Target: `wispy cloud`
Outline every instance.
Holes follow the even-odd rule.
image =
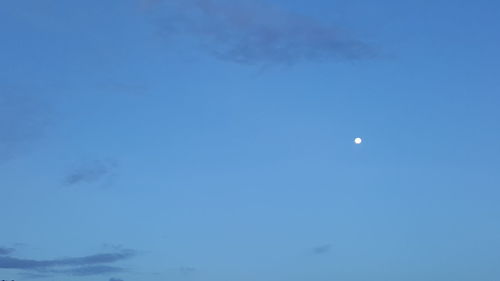
[[[136,252],[132,250],[122,250],[117,252],[97,254],[80,257],[64,258],[48,260],[22,259],[10,256],[6,256],[0,257],[0,269],[12,269],[23,270],[23,274],[26,276],[37,277],[43,277],[58,274],[80,276],[97,275],[120,272],[124,271],[124,268],[109,265],[107,264],[115,263],[135,256]]]
[[[324,244],[326,245],[321,245],[313,248],[312,251],[313,254],[320,255],[326,254],[330,252],[332,247],[331,244]]]
[[[106,263],[111,263],[126,259],[132,257],[136,254],[135,251],[129,250],[120,250],[122,251],[111,253],[107,253],[91,255],[82,257],[74,258],[68,258],[60,260],[55,260],[62,265],[86,265]]]
[[[9,255],[15,251],[13,248],[8,248],[0,247],[0,255]]]
[[[313,18],[302,15],[259,1],[200,0],[148,0],[150,8],[158,16],[163,35],[171,36],[177,35],[195,41],[212,55],[220,59],[245,64],[290,64],[302,61],[319,61],[344,59],[351,60],[373,57],[374,52],[366,43],[352,38],[335,25],[327,24]]]
[[[77,267],[66,269],[41,268],[29,269],[32,271],[23,272],[22,276],[33,278],[43,278],[50,277],[56,275],[79,276],[86,276],[101,275],[115,273],[124,272],[125,270],[121,267],[102,265],[97,265],[95,266],[87,266]]]
[[[65,185],[70,186],[81,184],[85,184],[99,182],[108,177],[112,175],[117,166],[115,162],[99,161],[94,161],[94,162],[80,166],[72,171],[65,177],[64,182]]]
[[[195,273],[198,270],[194,267],[188,266],[182,266],[178,268],[179,272],[184,275],[187,275]]]
[[[124,270],[123,268],[111,266],[100,265],[98,266],[90,266],[73,268],[68,270],[61,271],[60,273],[62,273],[77,276],[84,276],[99,275],[113,273],[123,272]]]

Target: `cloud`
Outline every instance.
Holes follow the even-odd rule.
[[[302,61],[354,60],[373,57],[374,53],[372,48],[362,41],[350,38],[336,26],[323,23],[313,18],[305,16],[259,1],[199,0],[147,0],[150,10],[159,18],[158,22],[164,35],[182,37],[195,42],[212,55],[219,59],[244,64],[290,64]]]
[[[312,252],[317,255],[321,255],[329,253],[331,250],[331,246],[330,244],[326,244],[324,245],[318,246],[312,249]]]
[[[25,259],[8,256],[0,257],[0,269],[16,269],[25,271],[23,274],[34,277],[36,276],[41,277],[57,274],[80,276],[97,275],[120,272],[124,271],[124,269],[119,267],[106,265],[108,264],[117,262],[134,257],[137,253],[132,250],[122,250],[117,252],[98,254],[80,257],[65,258],[48,260],[43,260]]]
[[[39,273],[35,272],[23,272],[18,275],[20,275],[26,278],[32,279],[47,278],[52,276],[53,275]]]
[[[57,265],[50,261],[40,261],[28,259],[21,259],[10,257],[0,257],[0,268],[7,269],[26,269],[41,268],[49,266],[52,266]]]
[[[69,270],[62,271],[59,273],[64,273],[69,275],[80,276],[84,276],[99,275],[112,273],[123,272],[124,270],[123,268],[110,266],[100,265],[98,266],[89,266],[83,267],[73,268]]]
[[[108,263],[112,263],[133,257],[136,253],[132,250],[124,250],[115,253],[111,253],[97,254],[88,256],[73,258],[66,258],[50,260],[42,260],[22,259],[11,257],[0,257],[0,268],[30,269],[35,268],[42,268],[60,266],[79,266],[99,264]]]
[[[111,162],[95,161],[95,162],[85,165],[74,170],[68,174],[64,180],[64,185],[71,186],[81,184],[86,184],[98,182],[109,176],[111,176],[116,167],[116,164]]]
[[[178,268],[179,272],[184,275],[188,275],[196,272],[197,270],[196,268],[188,266],[182,266]]]
[[[126,271],[120,267],[109,266],[103,265],[98,265],[96,266],[90,266],[76,267],[68,269],[58,269],[36,268],[31,270],[33,272],[23,273],[24,276],[34,278],[41,278],[50,277],[56,275],[79,276],[84,276],[101,275]]]
[[[60,259],[60,263],[66,265],[85,265],[94,264],[107,263],[111,263],[126,259],[133,257],[136,253],[132,250],[123,250],[119,252],[111,253],[97,254],[83,257],[75,258],[69,258],[61,260]]]
[[[8,248],[0,247],[0,255],[9,255],[15,251],[16,250],[12,248]]]

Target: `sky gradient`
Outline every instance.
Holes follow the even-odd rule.
[[[230,1],[226,0],[125,0],[121,1],[5,0],[0,5],[0,196],[2,208],[0,215],[0,279],[63,281],[304,281],[444,281],[500,281],[500,162],[500,54],[500,4],[493,1],[299,0]],[[352,143],[355,137],[363,137],[362,145]]]

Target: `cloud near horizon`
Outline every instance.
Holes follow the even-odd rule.
[[[323,23],[310,17],[304,16],[264,2],[258,1],[196,0],[149,0],[149,10],[158,17],[158,21],[163,35],[181,37],[193,41],[218,59],[244,64],[291,64],[302,61],[354,60],[373,57],[374,53],[372,48],[362,41],[350,38],[336,26]]]
[[[51,276],[57,274],[79,276],[99,275],[103,274],[121,272],[125,270],[120,267],[106,265],[108,264],[117,262],[134,257],[137,253],[132,250],[121,250],[116,252],[97,254],[82,257],[64,258],[48,260],[39,260],[18,258],[10,256],[4,256],[0,257],[0,269],[12,269],[23,270],[26,276],[38,277]]]
[[[8,255],[14,252],[14,249],[12,248],[8,248],[0,247],[0,255]]]

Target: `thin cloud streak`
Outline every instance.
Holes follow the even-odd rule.
[[[115,253],[109,253],[92,255],[83,257],[73,258],[67,258],[51,260],[43,260],[23,259],[12,257],[0,257],[0,268],[23,269],[42,268],[46,267],[65,266],[78,266],[99,264],[106,263],[112,263],[133,257],[136,254],[135,251],[129,250],[125,250]]]
[[[330,252],[332,247],[330,244],[326,244],[324,245],[318,246],[312,249],[312,252],[317,255],[322,255],[326,254]]]
[[[373,57],[374,53],[372,48],[362,41],[350,38],[335,26],[322,23],[315,19],[297,14],[263,2],[256,1],[238,2],[223,0],[175,0],[167,1],[157,0],[149,2],[150,9],[154,14],[158,15],[162,33],[166,36],[175,36],[187,38],[194,41],[216,58],[223,60],[244,64],[292,64],[297,62],[308,61],[355,60]]]
[[[67,186],[72,186],[80,184],[86,184],[98,182],[102,180],[107,177],[112,175],[116,167],[116,163],[108,162],[97,161],[92,163],[78,168],[69,173],[64,180],[64,184]]]
[[[101,266],[90,266],[74,268],[72,269],[59,272],[59,273],[70,274],[68,275],[79,276],[86,276],[99,275],[113,273],[117,273],[125,271],[123,268],[111,266],[99,265]]]
[[[136,256],[136,252],[132,250],[122,250],[117,252],[98,254],[81,257],[56,259],[50,260],[45,260],[25,259],[8,256],[0,257],[0,269],[16,269],[26,271],[23,273],[29,276],[44,276],[58,274],[78,276],[100,275],[104,274],[121,272],[125,271],[122,267],[110,266],[108,264],[117,262],[131,258]]]

